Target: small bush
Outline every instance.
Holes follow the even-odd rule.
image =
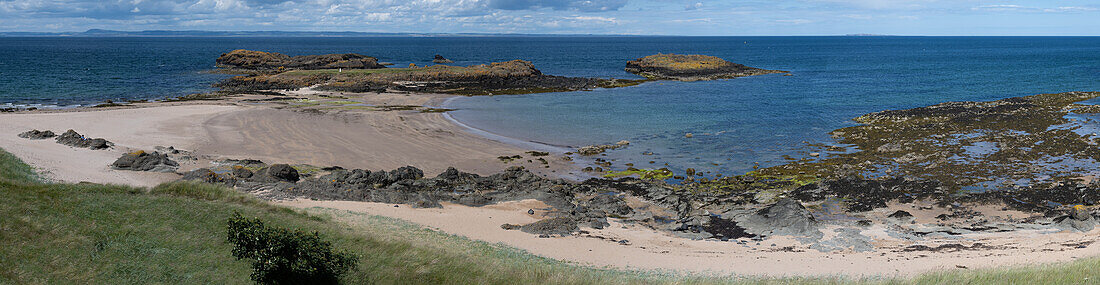
[[[252,259],[253,272],[250,279],[262,284],[337,284],[339,276],[357,264],[358,258],[344,251],[335,252],[330,242],[324,241],[317,232],[305,233],[298,230],[292,231],[286,229],[268,226],[258,219],[249,219],[242,217],[238,212],[228,220],[228,241],[235,245],[232,254],[238,259]]]

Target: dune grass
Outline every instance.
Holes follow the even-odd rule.
[[[258,217],[270,225],[319,232],[337,248],[349,250],[360,257],[360,264],[341,278],[347,284],[379,283],[486,284],[807,284],[875,283],[896,284],[1081,284],[1100,280],[1100,259],[1091,258],[1069,263],[1017,268],[939,272],[908,279],[783,278],[746,278],[607,270],[579,266],[533,255],[501,244],[492,244],[441,233],[401,220],[328,209],[295,210],[270,204],[221,186],[188,182],[167,183],[150,189],[111,185],[81,184],[54,184],[41,182],[30,167],[0,149],[0,284],[54,283],[101,284],[169,283],[174,284],[249,284],[250,264],[231,257],[231,246],[225,242],[226,220],[237,210],[247,217]]]

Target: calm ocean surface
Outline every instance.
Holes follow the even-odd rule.
[[[0,38],[0,105],[70,105],[167,97],[212,90],[208,85],[227,75],[203,73],[214,67],[214,59],[221,53],[240,48],[280,52],[292,55],[355,52],[403,65],[410,63],[429,64],[433,54],[441,54],[463,65],[518,59],[532,60],[542,72],[553,75],[637,78],[621,70],[627,60],[660,52],[709,54],[758,68],[790,70],[795,76],[765,76],[706,82],[656,82],[625,88],[566,93],[462,98],[450,102],[453,117],[471,126],[504,136],[555,145],[578,146],[629,140],[632,146],[607,154],[618,166],[631,161],[639,167],[662,166],[666,162],[676,170],[687,168],[728,173],[749,171],[755,161],[766,167],[783,162],[782,155],[803,156],[809,151],[805,142],[832,143],[827,131],[852,125],[851,118],[879,110],[918,107],[947,101],[992,100],[1024,95],[1070,91],[1100,91],[1100,37],[381,37],[373,38]]]

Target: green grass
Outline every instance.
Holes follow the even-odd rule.
[[[149,189],[112,185],[80,184],[53,184],[41,182],[32,169],[7,152],[0,150],[0,284],[54,283],[103,284],[169,283],[174,284],[249,284],[249,263],[233,259],[226,241],[226,220],[237,210],[247,217],[259,217],[270,225],[319,232],[339,249],[349,250],[360,257],[360,264],[342,278],[345,283],[524,284],[662,283],[693,284],[727,283],[802,284],[873,283],[898,284],[980,284],[997,283],[1020,284],[1079,284],[1100,280],[1100,258],[1091,258],[1069,263],[1006,269],[957,270],[928,274],[911,279],[769,278],[744,278],[607,270],[579,266],[533,255],[505,245],[485,243],[438,232],[396,219],[321,208],[297,210],[276,206],[224,187],[190,182],[173,182]]]

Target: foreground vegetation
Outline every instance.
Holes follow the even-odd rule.
[[[269,225],[318,232],[336,247],[359,257],[359,263],[341,278],[344,283],[487,283],[491,284],[540,283],[580,284],[597,283],[724,283],[823,284],[846,283],[929,284],[1041,283],[1074,284],[1100,280],[1100,259],[1092,258],[1071,263],[1009,269],[954,271],[924,275],[915,279],[853,280],[830,278],[743,279],[605,270],[582,267],[540,257],[502,245],[479,242],[437,232],[399,220],[333,210],[312,209],[307,213],[271,205],[226,188],[204,184],[179,182],[166,184],[150,189],[94,184],[53,184],[40,182],[31,168],[0,149],[0,284],[53,283],[105,284],[184,283],[248,284],[251,271],[249,262],[233,258],[231,245],[225,241],[227,220],[236,212],[261,219]]]

